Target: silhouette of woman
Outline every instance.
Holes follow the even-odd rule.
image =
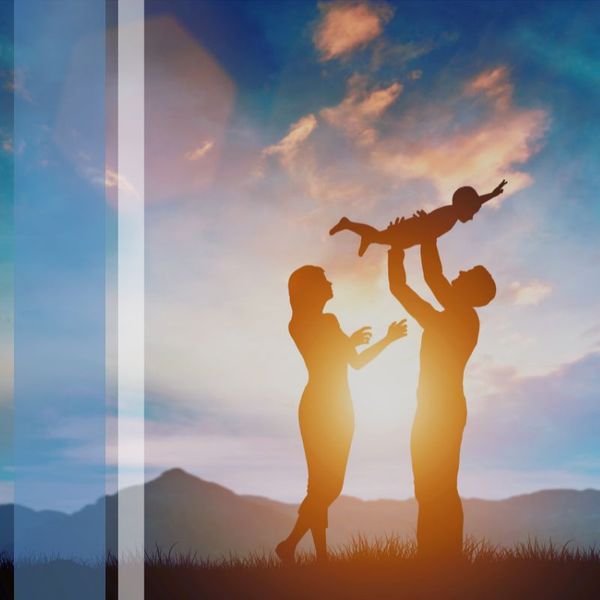
[[[358,354],[356,346],[369,343],[371,335],[370,327],[363,327],[348,337],[341,329],[335,315],[323,312],[325,304],[333,297],[332,286],[321,267],[308,265],[297,269],[289,278],[289,293],[292,312],[289,331],[305,362],[308,372],[308,381],[301,399],[299,409],[299,422],[308,469],[307,495],[299,507],[297,521],[288,537],[276,547],[276,553],[283,562],[293,562],[296,546],[310,528],[318,560],[327,560],[326,531],[328,523],[328,508],[340,494],[343,486],[347,461],[354,430],[354,416],[347,376],[347,365],[359,369],[371,361],[390,343],[406,335],[406,320],[391,323],[385,338]]]

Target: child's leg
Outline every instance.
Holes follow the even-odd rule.
[[[334,235],[341,231],[348,230],[353,232],[357,234],[362,237],[367,236],[368,237],[377,232],[375,228],[367,224],[357,223],[350,220],[346,217],[342,217],[338,223],[334,227],[330,229],[329,234]]]
[[[358,255],[362,257],[371,243],[386,244],[391,245],[393,238],[389,229],[380,231],[369,225],[350,221],[347,217],[342,217],[338,223],[329,231],[331,236],[341,231],[348,230],[360,236],[361,240]]]

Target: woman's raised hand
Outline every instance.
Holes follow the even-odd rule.
[[[399,322],[393,322],[389,325],[387,334],[386,336],[389,341],[394,341],[403,337],[407,336],[407,328],[406,319],[404,319]]]
[[[370,326],[365,326],[354,332],[350,337],[350,339],[354,346],[357,346],[369,343],[372,335],[371,328]]]

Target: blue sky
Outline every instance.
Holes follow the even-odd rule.
[[[337,294],[330,306],[347,332],[370,323],[376,336],[404,312],[386,291],[384,250],[375,248],[359,261],[351,234],[330,238],[326,230],[344,214],[382,227],[394,216],[447,203],[454,188],[468,183],[485,192],[507,177],[507,192],[495,206],[485,207],[471,224],[458,226],[439,242],[448,275],[478,262],[487,265],[500,289],[494,305],[480,311],[482,332],[466,376],[470,418],[465,436],[461,489],[466,496],[499,497],[546,487],[597,487],[600,477],[598,370],[600,335],[598,276],[600,114],[598,4],[593,2],[277,3],[247,2],[162,2],[147,0],[146,265],[147,475],[176,465],[240,491],[297,501],[302,495],[306,479],[295,411],[304,381],[303,366],[287,334],[287,275],[304,262],[324,265]],[[22,229],[35,238],[20,236],[17,222],[15,263],[28,286],[15,307],[28,321],[16,325],[16,347],[49,349],[40,360],[24,352],[21,366],[42,374],[22,387],[22,418],[33,430],[20,460],[46,468],[27,504],[72,509],[95,498],[104,483],[104,302],[113,292],[104,282],[104,219],[114,219],[115,205],[103,199],[104,127],[115,122],[110,107],[104,112],[99,45],[100,17],[81,13],[27,24],[37,42],[18,55],[19,89],[13,90],[24,147],[17,135],[2,159],[14,159],[26,192],[15,196]],[[410,334],[367,369],[350,377],[358,421],[345,492],[364,497],[409,497],[412,493],[407,439],[415,401],[419,331],[409,322]],[[65,468],[70,494],[50,493],[54,469]],[[415,252],[408,257],[409,277],[425,295]],[[128,184],[114,179],[114,160],[107,156],[107,186]],[[68,17],[81,24],[70,38]],[[39,419],[39,405],[55,410]]]
[[[8,309],[14,292],[14,317],[10,324],[14,330],[14,432],[14,468],[7,459],[2,474],[3,481],[15,479],[14,501],[30,506],[60,506],[76,508],[83,499],[104,494],[105,364],[105,223],[106,203],[104,195],[104,8],[87,3],[62,3],[49,15],[36,2],[24,2],[16,4],[14,18],[14,61],[3,74],[3,93],[14,99],[14,124],[7,133],[2,160],[14,174],[14,202],[9,193],[4,199],[6,212],[14,218],[10,241],[14,254],[10,260],[15,282],[8,280],[2,290]],[[82,462],[75,448],[80,440],[96,443],[96,450]],[[2,415],[13,399],[3,385]],[[12,250],[4,243],[3,251]]]

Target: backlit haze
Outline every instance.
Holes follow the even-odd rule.
[[[599,280],[600,98],[598,6],[593,3],[409,3],[356,3],[168,2],[147,1],[146,62],[146,300],[147,478],[175,465],[238,491],[297,502],[303,497],[306,475],[296,410],[306,377],[303,363],[288,334],[287,276],[301,264],[322,265],[333,284],[335,297],[328,305],[347,333],[371,324],[375,339],[385,334],[387,323],[407,316],[387,288],[385,248],[373,245],[362,259],[357,258],[358,238],[347,231],[331,238],[327,231],[343,215],[384,228],[392,218],[449,203],[456,187],[470,184],[483,194],[507,178],[506,192],[466,224],[460,223],[438,242],[446,274],[453,279],[459,270],[483,263],[497,280],[498,296],[490,306],[479,310],[482,332],[465,377],[469,414],[464,440],[459,490],[464,497],[498,498],[546,487],[600,487],[600,354]],[[418,373],[419,326],[409,318],[409,336],[389,347],[371,366],[349,375],[357,422],[344,493],[366,498],[413,496],[408,442]],[[433,301],[422,280],[417,248],[407,251],[408,282]],[[65,435],[63,455],[83,461],[92,441]],[[69,502],[72,509],[92,499],[83,488]],[[128,185],[108,165],[107,186]],[[82,186],[98,186],[82,169]]]

